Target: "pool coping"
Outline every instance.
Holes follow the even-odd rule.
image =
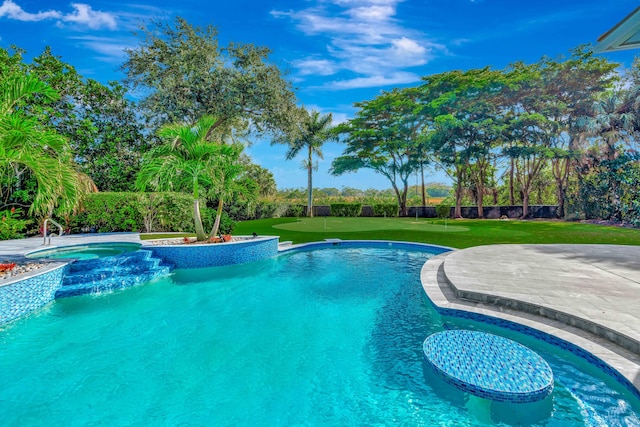
[[[434,256],[423,265],[420,277],[423,289],[431,303],[444,315],[459,315],[459,313],[469,313],[481,317],[493,318],[523,326],[567,342],[600,360],[613,370],[608,372],[616,378],[616,373],[630,383],[636,390],[628,390],[640,398],[640,354],[634,353],[611,341],[587,331],[553,319],[534,314],[485,303],[459,299],[444,272],[444,263],[447,256],[455,252],[449,252]],[[606,366],[598,366],[608,371]],[[587,360],[592,363],[597,361]]]

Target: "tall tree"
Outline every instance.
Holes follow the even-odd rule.
[[[504,126],[500,113],[500,97],[507,82],[502,72],[485,68],[472,70],[448,72],[422,78],[425,82],[421,88],[423,92],[423,101],[426,105],[423,111],[433,118],[433,131],[430,137],[432,147],[444,169],[449,172],[455,183],[455,204],[454,217],[461,217],[461,202],[463,194],[463,182],[468,181],[473,183],[478,207],[478,214],[480,218],[484,217],[483,202],[486,184],[491,181],[490,173],[492,173],[497,144],[500,139]]]
[[[559,217],[564,217],[566,192],[570,175],[582,169],[576,167],[583,161],[586,150],[587,134],[582,125],[582,118],[591,115],[593,103],[602,93],[611,88],[618,79],[618,75],[615,71],[619,64],[614,63],[601,56],[595,55],[588,46],[579,46],[571,51],[569,58],[542,58],[539,62],[543,87],[536,93],[540,97],[544,95],[545,102],[553,108],[547,108],[547,118],[556,122],[561,132],[552,142],[552,170],[556,186]]]
[[[420,139],[424,123],[421,116],[415,113],[417,106],[414,98],[407,94],[414,89],[396,90],[385,92],[371,101],[356,103],[355,106],[360,108],[355,118],[337,127],[337,131],[345,136],[344,141],[347,146],[342,155],[334,160],[330,172],[335,176],[365,168],[380,174],[388,179],[396,195],[401,215],[407,216],[407,197],[410,175],[420,168],[423,157],[417,157],[416,142]]]
[[[610,91],[604,94],[593,103],[593,112],[591,117],[583,117],[579,124],[589,135],[595,138],[596,148],[604,159],[600,166],[605,169],[617,164],[616,160],[624,151],[621,143],[628,142],[634,139],[638,121],[637,110],[633,107],[636,102],[635,91],[621,92]],[[621,219],[621,195],[618,187],[620,182],[615,177],[609,180],[610,185],[609,198],[614,218]],[[606,171],[608,175],[615,174],[615,169]]]
[[[126,75],[125,82],[134,89],[139,89],[140,103],[153,130],[167,123],[195,123],[200,117],[207,115],[216,118],[209,130],[210,135],[217,127],[226,126],[232,121],[240,130],[248,129],[260,133],[276,133],[284,131],[293,131],[291,124],[295,122],[297,111],[291,85],[277,66],[269,61],[269,49],[252,45],[232,42],[225,47],[219,45],[217,28],[210,26],[203,28],[193,26],[178,16],[172,25],[156,21],[149,27],[141,27],[138,35],[142,38],[139,47],[125,50],[129,56],[121,68]]]
[[[306,157],[302,164],[303,168],[307,171],[307,216],[313,217],[313,171],[318,169],[317,163],[313,159],[314,155],[323,160],[322,147],[326,141],[338,139],[337,135],[333,130],[331,113],[323,115],[313,109],[310,113],[303,106],[300,110],[300,115],[299,130],[292,135],[285,135],[282,137],[274,140],[274,143],[283,143],[288,145],[288,149],[285,155],[287,160],[291,160],[304,150]]]

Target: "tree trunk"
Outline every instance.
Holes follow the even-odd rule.
[[[511,206],[515,206],[514,182],[514,159],[512,158],[510,159],[509,178],[509,201]]]
[[[556,191],[558,207],[556,214],[557,218],[564,218],[566,213],[565,212],[566,187],[567,183],[568,174],[571,163],[570,159],[552,159],[552,170],[556,185]]]
[[[529,213],[529,189],[526,189],[526,192],[524,189],[522,193],[523,199],[523,212],[521,218],[521,219],[525,219],[528,217]]]
[[[222,197],[219,197],[217,212],[215,220],[214,225],[210,234],[209,237],[214,237],[218,234],[221,218],[223,206],[223,201]]]
[[[308,155],[308,200],[307,217],[313,217],[313,199],[312,174],[313,167],[312,158],[312,149],[310,145],[308,149],[309,150]]]
[[[558,208],[556,214],[557,218],[564,218],[565,214],[564,210],[565,198],[565,192],[564,188],[563,183],[559,182],[557,182],[557,189],[556,189]]]
[[[480,185],[476,185],[477,191],[477,197],[478,217],[480,219],[484,219],[483,203],[484,195],[484,186]]]
[[[402,202],[401,204],[402,216],[408,216],[407,198],[408,190],[408,185],[406,181],[404,184],[404,188],[402,194]]]
[[[424,166],[421,162],[420,169],[421,167],[421,181],[422,201],[422,206],[426,206],[426,192],[424,178]]]
[[[197,241],[202,241],[206,240],[206,237],[203,226],[199,206],[199,199],[196,197],[194,200],[194,218]]]
[[[454,218],[462,218],[461,211],[462,189],[462,183],[460,178],[460,174],[458,174],[458,177],[455,190],[455,199]]]

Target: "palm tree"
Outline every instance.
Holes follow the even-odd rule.
[[[636,110],[634,104],[637,97],[637,89],[627,93],[626,97],[622,97],[617,93],[612,91],[606,93],[599,99],[594,102],[592,106],[593,114],[591,117],[583,117],[578,120],[578,126],[590,135],[595,137],[604,142],[603,153],[604,157],[608,160],[613,160],[618,154],[618,149],[617,144],[624,141],[629,142],[632,138],[636,117]]]
[[[146,155],[135,185],[143,192],[148,185],[160,190],[180,191],[189,188],[194,198],[194,221],[197,240],[202,241],[208,239],[203,226],[200,208],[200,197],[209,199],[217,197],[218,209],[214,226],[209,236],[216,236],[219,226],[224,200],[239,192],[244,170],[238,159],[244,147],[239,143],[224,144],[208,140],[218,120],[212,116],[204,116],[193,125],[173,124],[162,127],[159,132],[159,136],[168,142],[153,149]]]
[[[613,163],[623,150],[619,144],[623,142],[630,143],[634,140],[635,125],[638,117],[638,86],[629,91],[622,94],[613,91],[607,92],[593,103],[591,117],[583,117],[578,120],[578,126],[589,135],[596,138],[596,143],[603,142],[604,146],[602,150],[605,162],[606,168],[611,168]],[[614,166],[611,170],[613,178],[609,180],[609,188],[608,195],[610,199],[609,203],[612,208],[613,217],[620,220],[621,214],[621,203],[619,191],[619,178]]]
[[[287,160],[295,158],[301,151],[306,150],[308,156],[302,163],[303,168],[307,170],[308,180],[307,199],[307,216],[313,217],[313,193],[312,174],[313,170],[317,170],[317,163],[313,163],[313,154],[323,160],[323,154],[321,150],[323,144],[330,140],[337,140],[337,135],[333,132],[332,121],[332,113],[322,115],[313,109],[310,114],[304,107],[300,108],[301,119],[299,125],[298,133],[292,137],[284,137],[273,142],[287,144],[289,147],[285,155]]]
[[[223,210],[224,201],[225,201],[237,196],[242,196],[250,202],[254,201],[255,197],[258,192],[258,187],[256,183],[247,176],[245,165],[241,163],[240,156],[244,147],[240,144],[224,144],[219,147],[219,164],[216,169],[216,173],[211,190],[211,196],[217,198],[218,203],[215,221],[209,236],[213,237],[218,235],[219,228]]]
[[[200,209],[200,186],[207,187],[212,184],[214,172],[217,165],[216,145],[205,140],[208,131],[215,122],[215,118],[208,116],[204,116],[194,126],[174,124],[164,126],[158,131],[159,136],[169,142],[153,149],[146,155],[136,181],[136,185],[141,191],[145,191],[148,184],[160,191],[178,191],[186,187],[191,189],[194,200],[194,221],[197,240],[202,241],[206,239]]]
[[[73,163],[73,154],[66,138],[55,132],[44,127],[37,118],[28,116],[24,107],[26,101],[32,101],[37,97],[45,102],[57,99],[59,96],[57,92],[34,76],[14,74],[0,80],[0,165],[19,177],[26,169],[31,173],[37,184],[36,194],[29,210],[30,214],[50,215],[56,205],[60,213],[68,213],[74,209],[82,194],[83,185]]]

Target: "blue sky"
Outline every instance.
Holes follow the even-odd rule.
[[[544,55],[556,57],[581,44],[592,43],[639,5],[636,0],[534,0],[314,0],[152,1],[148,0],[118,1],[80,0],[76,3],[47,0],[0,0],[0,47],[16,45],[27,50],[27,59],[42,52],[45,46],[51,46],[53,53],[72,65],[84,76],[104,82],[123,78],[117,69],[124,59],[123,48],[134,48],[138,42],[131,30],[152,18],[168,21],[179,15],[196,25],[212,24],[218,27],[222,44],[232,40],[267,46],[273,50],[272,59],[288,72],[296,87],[301,104],[325,113],[333,113],[335,121],[343,121],[354,115],[353,103],[373,98],[383,90],[418,84],[421,76],[456,69],[467,69],[488,66],[502,68],[515,61],[534,62]],[[284,161],[284,147],[271,146],[268,141],[258,141],[248,149],[255,161],[273,172],[279,188],[306,187],[306,176],[298,160]],[[324,148],[325,157],[314,177],[316,187],[390,188],[386,179],[369,172],[330,177],[328,171],[331,161],[343,151],[339,144],[329,143]],[[636,52],[628,51],[605,55],[628,68]],[[442,172],[433,171],[427,180],[441,182],[449,181]]]

